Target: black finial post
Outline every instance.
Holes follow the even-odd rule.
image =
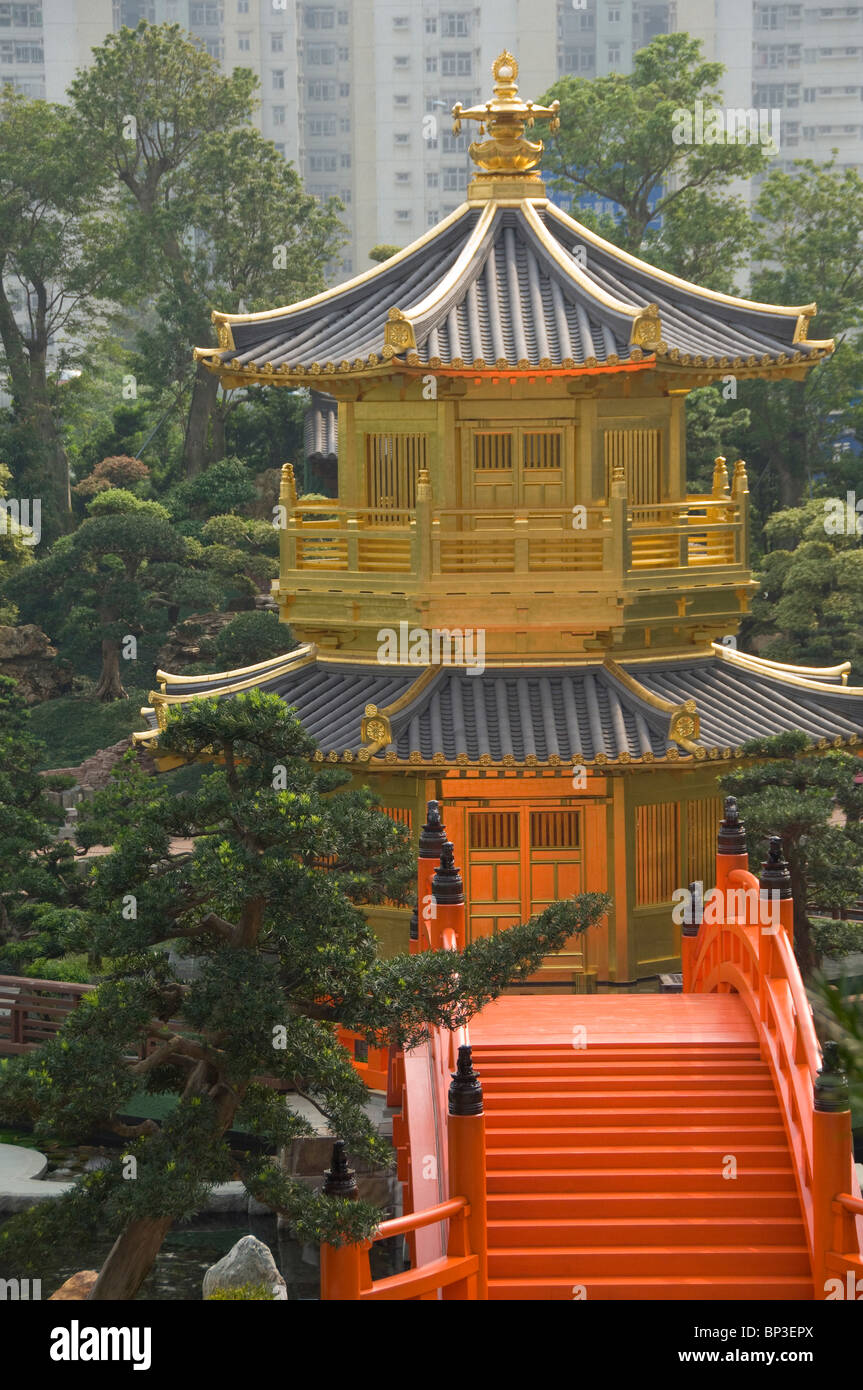
[[[827,1041],[823,1048],[823,1064],[814,1081],[814,1107],[817,1111],[837,1113],[850,1109],[850,1097],[848,1080],[843,1070],[839,1055],[838,1044],[834,1041]]]
[[[323,1195],[353,1199],[358,1198],[358,1187],[355,1170],[348,1166],[344,1140],[335,1140],[333,1147],[330,1168],[324,1171]]]
[[[427,817],[425,825],[421,829],[419,839],[419,859],[439,859],[443,846],[446,841],[446,833],[441,816],[439,803],[435,800],[428,800],[427,805]]]
[[[717,841],[717,850],[718,854],[741,855],[746,854],[746,837],[745,826],[740,820],[736,798],[730,796],[725,798],[724,807],[724,819],[720,822]]]
[[[461,872],[454,862],[454,848],[451,842],[445,841],[440,854],[440,863],[433,876],[431,888],[436,903],[440,905],[452,905],[463,904],[465,900]]]
[[[449,1090],[448,1103],[448,1112],[450,1116],[460,1117],[481,1115],[483,1111],[483,1094],[479,1076],[472,1065],[472,1048],[468,1045],[459,1046],[456,1072],[451,1073],[452,1078]]]
[[[419,924],[418,909],[416,905],[412,909],[410,920],[409,933],[410,941],[419,941]]]
[[[762,864],[759,878],[760,896],[764,897],[771,893],[776,893],[780,899],[788,899],[792,897],[790,870],[783,856],[781,837],[771,836],[768,842],[768,857]]]
[[[699,928],[703,921],[703,881],[691,882],[688,889],[689,893],[689,899],[685,907],[682,931],[682,935],[686,937],[697,937]]]

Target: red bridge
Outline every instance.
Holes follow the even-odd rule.
[[[406,1216],[383,1224],[374,1239],[407,1235],[413,1268],[387,1279],[371,1281],[366,1244],[322,1248],[323,1299],[799,1300],[852,1297],[863,1288],[863,1205],[854,1172],[848,1092],[830,1043],[822,1056],[791,943],[792,907],[788,874],[775,847],[760,879],[749,873],[744,831],[732,808],[720,826],[712,910],[682,929],[683,993],[679,995],[505,995],[475,1017],[468,1031],[435,1030],[427,1047],[393,1058],[389,1099],[402,1108],[393,1125]],[[464,940],[465,906],[448,844],[440,856],[442,829],[421,841],[417,901],[436,904],[417,949],[457,949]],[[776,903],[778,920],[763,922],[767,903]]]

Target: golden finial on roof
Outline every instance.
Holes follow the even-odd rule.
[[[554,133],[559,127],[559,103],[556,99],[550,107],[539,106],[531,101],[523,102],[517,96],[518,63],[511,53],[504,51],[494,62],[492,70],[495,79],[494,98],[483,105],[465,109],[457,102],[453,108],[453,134],[460,134],[462,120],[474,120],[480,122],[479,133],[483,135],[488,131],[489,139],[470,144],[469,155],[481,168],[494,175],[512,175],[521,176],[538,165],[543,149],[543,141],[529,141],[524,136],[525,128],[532,128],[537,119],[549,121],[549,132]]]

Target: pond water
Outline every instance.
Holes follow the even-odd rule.
[[[223,1257],[243,1235],[252,1234],[268,1245],[286,1282],[289,1300],[313,1301],[319,1299],[319,1254],[316,1246],[302,1246],[284,1231],[278,1232],[276,1217],[250,1217],[239,1214],[197,1218],[193,1225],[178,1226],[168,1234],[153,1269],[137,1295],[138,1300],[201,1301],[203,1277],[208,1267]],[[66,1279],[79,1270],[99,1268],[110,1248],[110,1239],[81,1249],[73,1260],[61,1260],[40,1270],[43,1298],[49,1297]],[[402,1255],[403,1242],[399,1239],[376,1243],[372,1250],[372,1273],[375,1278],[385,1277],[406,1267]]]

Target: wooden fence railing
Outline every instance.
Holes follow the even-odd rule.
[[[716,861],[716,887],[711,896],[710,924],[696,920],[684,924],[682,946],[684,992],[737,992],[754,1021],[763,1057],[769,1064],[780,1105],[793,1160],[812,1267],[815,1299],[824,1299],[831,1293],[830,1279],[852,1268],[863,1274],[863,1207],[854,1171],[848,1086],[840,1072],[834,1043],[825,1045],[823,1058],[793,947],[793,906],[789,874],[778,837],[771,840],[769,854],[759,879],[749,872],[745,833],[734,798],[728,797],[719,833]]]

